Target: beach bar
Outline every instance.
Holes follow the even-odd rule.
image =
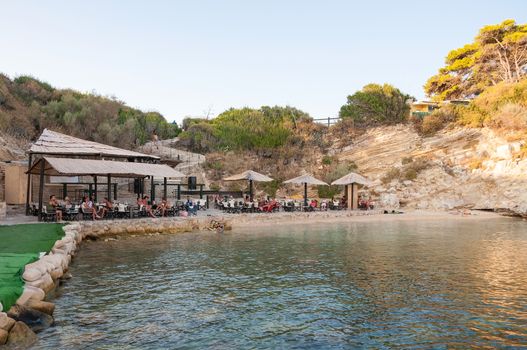
[[[50,130],[46,128],[37,140],[31,146],[28,152],[29,159],[27,172],[26,215],[31,214],[31,202],[37,201],[35,197],[38,193],[39,220],[42,216],[41,209],[44,196],[62,191],[62,199],[70,193],[79,193],[88,184],[88,193],[97,199],[97,194],[101,187],[106,187],[105,194],[110,200],[117,198],[119,184],[123,185],[123,178],[133,179],[141,184],[140,188],[142,194],[146,177],[150,180],[150,188],[155,192],[154,178],[162,180],[163,188],[162,192],[166,197],[168,184],[167,179],[177,178],[179,180],[185,176],[168,165],[160,164],[160,158],[156,156],[123,149],[74,137]],[[151,198],[155,198],[155,193],[151,193]],[[121,178],[121,184],[117,180]]]

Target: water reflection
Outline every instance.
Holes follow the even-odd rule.
[[[447,221],[374,223],[355,223],[335,225],[285,226],[234,232],[221,235],[210,233],[128,238],[115,242],[93,242],[85,245],[72,267],[74,277],[64,288],[62,297],[57,300],[56,316],[58,325],[41,335],[40,348],[103,348],[107,347],[136,348],[325,348],[371,347],[380,348],[438,347],[465,348],[520,346],[527,344],[527,235],[524,221],[497,219],[478,222]]]

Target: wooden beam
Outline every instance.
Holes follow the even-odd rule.
[[[44,173],[45,163],[43,160],[40,165],[40,172],[39,177],[40,175],[39,184],[39,214],[38,221],[42,221],[43,219],[43,203],[44,183]]]
[[[30,206],[31,186],[31,173],[28,171],[31,169],[32,165],[32,154],[31,152],[29,153],[28,168],[27,180],[26,199],[26,215],[29,215],[30,213]]]

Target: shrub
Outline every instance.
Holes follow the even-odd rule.
[[[502,106],[501,106],[492,119],[488,124],[494,127],[502,128],[510,130],[522,130],[527,128],[527,107],[518,104],[508,103]]]
[[[432,136],[445,127],[449,124],[457,120],[457,110],[456,106],[446,105],[439,109],[433,111],[431,114],[424,117],[420,126],[420,133],[424,136]]]
[[[401,175],[401,170],[398,168],[392,168],[387,172],[381,180],[383,184],[387,184],[396,179],[399,179]]]
[[[327,155],[323,156],[322,160],[322,164],[327,165],[331,165],[333,161],[333,157],[329,156],[330,155]]]
[[[401,161],[402,165],[404,165],[414,162],[413,157],[403,157]]]

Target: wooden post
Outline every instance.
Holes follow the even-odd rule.
[[[97,176],[92,177],[94,178],[94,201],[97,202],[97,197],[98,187]]]
[[[181,198],[181,184],[178,184],[177,187],[177,200],[180,200]]]
[[[164,177],[163,182],[163,196],[166,200],[167,198],[167,179],[168,178]]]
[[[151,187],[151,202],[152,204],[155,199],[155,190],[154,177],[152,176],[150,177]]]
[[[352,189],[352,195],[353,193],[352,202],[352,206],[354,210],[358,209],[358,184],[356,183],[354,183],[351,185]]]
[[[117,188],[117,183],[115,183],[113,187],[114,195],[114,200],[117,200],[117,191],[118,193]]]
[[[31,187],[31,175],[29,172],[30,168],[31,170],[32,162],[32,154],[30,151],[29,155],[28,166],[27,182],[26,199],[26,215],[29,215],[30,213],[30,205]]]
[[[203,199],[203,184],[200,184],[200,191],[199,193],[200,199]]]
[[[250,201],[253,201],[253,180],[249,180],[249,191]]]
[[[307,202],[307,183],[304,183],[304,207],[307,207],[308,203]]]
[[[63,191],[62,195],[63,195],[62,197],[63,199],[68,196],[67,191],[67,183],[63,183]]]
[[[39,176],[40,174],[39,185],[39,214],[38,221],[42,221],[43,217],[43,203],[44,183],[44,177],[45,163],[45,159],[41,157],[40,171]]]
[[[112,193],[111,186],[111,175],[108,175],[107,178],[107,196],[108,200],[112,201],[111,191]]]
[[[347,194],[346,192],[347,200],[347,204],[348,210],[353,210],[353,199],[352,201],[353,193],[353,187],[351,184],[346,186],[347,188]]]

